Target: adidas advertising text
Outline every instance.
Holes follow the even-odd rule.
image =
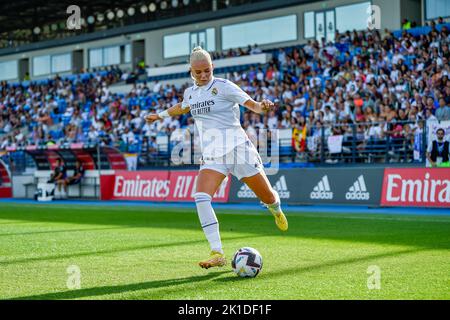
[[[313,199],[321,199],[332,200],[333,198],[333,193],[331,190],[329,182],[328,177],[329,176],[325,175],[314,188],[312,192],[310,194],[310,198]]]
[[[273,189],[278,192],[280,199],[289,199],[290,197],[290,192],[287,186],[286,179],[284,175],[277,180],[273,186]],[[242,198],[255,199],[256,197],[255,193],[245,184],[243,184],[237,194],[238,198]]]
[[[345,196],[347,200],[369,200],[370,198],[370,194],[367,190],[363,175],[361,175],[349,189]]]
[[[271,175],[266,172],[268,178],[274,190],[278,192],[283,203],[288,204],[313,204],[328,203],[359,205],[377,205],[380,203],[384,169],[380,168],[367,169],[355,168],[300,168],[298,169],[279,169],[277,173]],[[242,182],[233,178],[230,191],[230,202],[251,202],[255,200],[256,196],[249,187]],[[396,194],[398,188],[392,188]]]

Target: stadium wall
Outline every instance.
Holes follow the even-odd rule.
[[[217,51],[222,51],[222,40],[221,27],[244,22],[253,21],[294,14],[297,16],[297,40],[292,41],[268,44],[258,46],[263,50],[281,47],[293,46],[306,43],[308,39],[304,39],[304,12],[309,11],[324,11],[341,6],[360,3],[366,1],[358,0],[336,0],[331,2],[323,1],[317,1],[305,4],[288,7],[227,18],[181,25],[169,28],[159,29],[141,33],[145,41],[146,61],[149,66],[156,64],[160,66],[181,63],[186,63],[188,56],[164,59],[163,54],[163,36],[185,32],[193,32],[210,28],[215,28],[215,47]],[[400,20],[400,0],[372,0],[372,5],[378,5],[381,9],[381,24],[382,28],[395,29],[400,29],[401,25]]]
[[[348,168],[280,169],[277,174],[268,176],[270,182],[284,203],[295,205],[325,205],[362,205],[371,207],[386,206],[438,207],[450,208],[450,170],[442,168],[384,168],[360,167],[358,168]],[[183,171],[117,171],[109,175],[101,175],[101,190],[102,200],[180,201],[194,201],[197,170]],[[215,202],[242,203],[254,203],[259,201],[255,195],[245,184],[233,177],[228,177],[222,184],[215,196]]]
[[[83,52],[82,67],[89,68],[89,49],[111,46],[131,44],[132,50],[131,54],[132,58],[131,63],[125,63],[120,66],[125,69],[130,68],[137,63],[137,59],[141,58],[142,52],[138,52],[133,44],[144,41],[144,59],[147,65],[152,66],[156,64],[160,66],[187,62],[187,56],[165,59],[163,53],[164,49],[163,40],[165,35],[175,34],[185,32],[194,32],[211,28],[215,29],[215,51],[222,51],[222,40],[221,27],[239,23],[295,14],[297,18],[297,40],[260,45],[260,49],[271,49],[280,47],[300,45],[306,43],[307,39],[304,38],[304,12],[309,11],[326,11],[341,6],[361,3],[367,1],[359,0],[337,0],[332,2],[320,1],[312,1],[305,4],[300,4],[282,8],[219,19],[214,19],[214,14],[210,14],[210,20],[203,18],[202,22],[180,23],[180,21],[186,21],[186,17],[171,20],[172,27],[161,27],[161,25],[169,25],[167,21],[163,23],[150,23],[147,31],[133,32],[124,31],[120,36],[108,36],[110,30],[96,33],[100,36],[104,35],[104,39],[97,39],[93,41],[88,41],[86,35],[73,37],[71,44],[65,45],[57,45],[54,40],[51,47],[46,47],[42,43],[42,49],[30,50],[23,52],[18,47],[16,52],[9,54],[0,54],[0,62],[13,60],[22,61],[28,61],[30,74],[33,80],[47,78],[51,75],[33,76],[33,57],[44,55],[52,55],[66,53]],[[400,29],[402,13],[401,6],[401,0],[372,0],[371,3],[380,7],[381,11],[381,29],[387,28],[393,30]],[[403,5],[403,16],[411,14],[405,13],[408,6],[405,1]],[[81,62],[75,62],[74,66],[79,67]],[[62,73],[60,75],[71,74],[71,71]],[[9,81],[17,81],[20,79],[12,79]],[[39,48],[39,42],[34,46]],[[18,76],[23,77],[23,71]]]
[[[0,57],[0,62],[14,60],[23,61],[27,61],[29,67],[28,70],[33,81],[34,80],[46,79],[53,75],[52,73],[38,76],[33,76],[33,58],[46,55],[55,55],[69,53],[72,55],[72,71],[61,72],[57,73],[62,76],[72,74],[79,71],[79,67],[86,68],[89,66],[89,49],[119,45],[123,45],[131,43],[134,40],[140,40],[142,36],[138,35],[124,35],[122,36],[86,42],[81,42],[74,45],[67,45],[26,52],[19,52],[15,54]],[[122,69],[131,68],[131,63],[119,64]],[[83,52],[81,58],[74,52],[79,52]],[[11,79],[12,82],[21,80],[19,79]],[[23,76],[23,72],[19,72],[19,76]],[[73,69],[78,66],[77,70]]]

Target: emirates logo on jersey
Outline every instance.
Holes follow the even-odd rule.
[[[215,104],[214,100],[207,100],[209,101],[204,101],[193,104],[192,104],[190,109],[193,116],[203,114],[209,113],[211,110],[211,106],[214,106]]]
[[[212,94],[212,95],[216,96],[218,93],[218,92],[217,88],[213,88],[211,92]]]

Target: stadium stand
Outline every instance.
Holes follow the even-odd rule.
[[[264,98],[271,99],[278,106],[277,111],[261,117],[242,108],[242,125],[253,140],[261,129],[279,129],[283,131],[279,153],[288,162],[404,162],[423,161],[422,155],[425,149],[424,129],[425,121],[450,120],[449,43],[449,23],[436,26],[412,28],[406,31],[386,32],[383,36],[377,31],[355,31],[336,34],[334,43],[310,41],[305,45],[264,51],[272,56],[268,63],[221,67],[216,72],[235,82],[257,100]],[[147,81],[135,82],[129,93],[112,93],[111,87],[127,78],[117,66],[101,71],[42,80],[38,82],[0,83],[0,150],[13,146],[60,144],[77,142],[88,143],[98,142],[103,145],[114,146],[124,152],[139,153],[141,166],[164,162],[173,147],[189,129],[190,134],[194,132],[193,123],[189,115],[162,120],[150,126],[143,122],[145,114],[161,111],[181,100],[183,91],[189,84],[177,86],[159,82],[186,78],[186,72],[149,77]],[[216,60],[261,53],[259,49],[250,47],[213,54]],[[343,135],[342,150],[336,153],[330,153],[328,137]],[[414,158],[413,151],[421,156]]]

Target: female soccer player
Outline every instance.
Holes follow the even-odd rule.
[[[225,79],[213,77],[213,65],[209,53],[200,47],[195,47],[190,56],[190,72],[195,84],[186,89],[183,97],[183,101],[158,114],[151,114],[146,117],[146,121],[150,123],[158,120],[191,112],[200,136],[200,146],[202,155],[196,189],[194,196],[200,222],[212,250],[209,258],[199,263],[202,268],[207,268],[226,265],[226,261],[219,232],[219,224],[211,204],[212,198],[226,176],[231,173],[248,185],[274,216],[276,224],[280,230],[284,231],[288,230],[288,222],[282,211],[278,194],[271,186],[264,172],[261,159],[254,145],[248,138],[240,123],[240,117],[239,104],[244,106],[258,114],[269,111],[273,107],[273,103],[267,99],[257,102],[235,84]]]

